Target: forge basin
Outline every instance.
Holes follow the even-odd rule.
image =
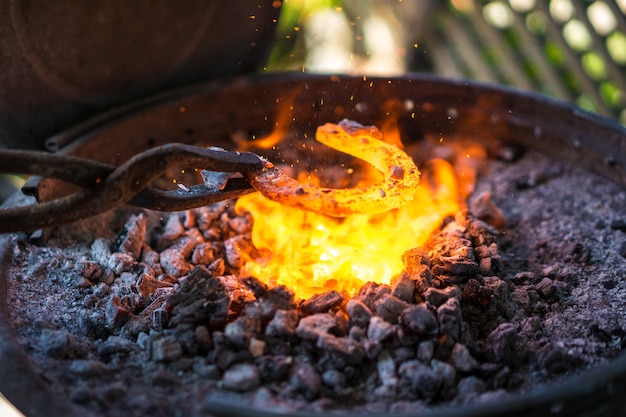
[[[59,148],[61,152],[118,165],[134,155],[155,146],[171,142],[218,146],[235,150],[237,141],[264,137],[277,129],[289,127],[309,131],[327,122],[348,118],[364,124],[380,125],[391,119],[396,121],[402,133],[411,137],[445,137],[455,134],[475,136],[487,147],[492,143],[505,144],[513,150],[517,146],[537,151],[564,164],[581,166],[626,188],[626,129],[611,121],[549,98],[501,87],[416,75],[393,78],[277,74],[198,85],[150,97],[88,120],[48,139],[48,148]],[[565,379],[539,391],[509,397],[483,404],[397,412],[402,415],[459,416],[524,416],[529,415],[562,416],[609,416],[625,414],[626,407],[621,394],[626,388],[626,357],[622,353],[608,363]],[[90,413],[66,399],[33,367],[28,354],[18,342],[10,316],[11,305],[7,301],[7,285],[14,277],[9,275],[16,240],[28,238],[23,233],[1,236],[0,302],[2,309],[0,317],[0,391],[27,416],[84,416]],[[216,403],[211,404],[207,412],[215,416],[279,415],[266,409],[260,410],[235,403]],[[63,184],[50,180],[30,182],[29,189],[41,201],[51,200],[63,192]],[[348,411],[343,413],[358,415],[392,415],[396,412]],[[27,199],[17,194],[6,205],[23,204]],[[321,415],[312,411],[288,411],[300,415]]]

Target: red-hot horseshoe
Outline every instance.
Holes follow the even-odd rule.
[[[384,212],[401,206],[412,200],[421,175],[412,158],[397,147],[382,141],[382,134],[375,126],[364,126],[348,120],[343,120],[338,124],[328,123],[317,128],[316,140],[334,149],[366,161],[384,174],[385,179],[382,183],[369,186],[349,189],[337,189],[318,187],[298,182],[270,164],[262,170],[243,174],[246,179],[267,198],[285,205],[334,217],[344,217],[354,214]]]

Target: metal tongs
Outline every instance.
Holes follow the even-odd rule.
[[[256,190],[242,177],[232,177],[233,173],[247,173],[263,169],[268,162],[252,152],[232,152],[219,148],[206,148],[174,143],[157,147],[136,155],[118,167],[87,159],[71,156],[34,151],[0,149],[0,172],[6,173],[34,175],[61,180],[79,186],[83,190],[49,201],[25,206],[0,209],[0,234],[21,231],[29,231],[66,224],[102,213],[127,203],[132,205],[160,211],[181,211],[241,196]],[[175,166],[203,170],[204,183],[167,191],[152,187],[151,183],[168,169]]]

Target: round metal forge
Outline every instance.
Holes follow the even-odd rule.
[[[544,97],[505,88],[417,75],[389,79],[385,78],[275,74],[196,86],[160,94],[109,112],[104,116],[91,119],[49,139],[49,144],[63,144],[61,152],[117,165],[134,155],[155,146],[171,142],[218,146],[233,150],[232,136],[261,137],[274,129],[279,109],[289,112],[290,124],[296,128],[311,129],[326,122],[347,118],[366,124],[377,124],[389,117],[397,118],[402,131],[419,134],[443,135],[455,132],[521,144],[573,164],[583,165],[626,187],[626,129],[611,121]],[[435,409],[419,415],[443,416],[619,415],[625,411],[620,393],[626,389],[626,359],[623,355],[610,363],[550,387],[539,394],[525,395],[480,406]],[[0,391],[27,416],[83,416],[88,414],[57,395],[31,366],[27,354],[19,347],[11,327],[6,299],[7,267],[0,270],[0,303],[3,307],[0,317]],[[62,187],[57,181],[44,180],[35,188],[39,201],[46,201],[58,195]],[[213,415],[274,415],[234,405],[215,407]],[[11,262],[11,236],[1,236],[0,241],[1,258],[4,266]],[[23,197],[15,196],[8,204],[19,204]]]

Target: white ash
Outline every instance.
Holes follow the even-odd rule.
[[[287,287],[268,288],[257,280],[236,275],[243,256],[257,256],[250,240],[251,217],[236,215],[231,202],[170,215],[123,211],[98,217],[104,223],[85,235],[85,223],[62,229],[42,248],[16,239],[8,300],[15,330],[36,366],[59,392],[75,403],[105,416],[206,415],[212,402],[244,404],[277,411],[349,409],[380,412],[492,401],[558,383],[563,377],[608,362],[626,346],[626,254],[626,191],[606,180],[571,167],[562,166],[540,154],[531,153],[517,162],[492,162],[492,175],[482,178],[470,206],[482,219],[497,224],[506,219],[499,231],[464,211],[447,220],[426,248],[413,248],[402,257],[406,268],[388,285],[368,283],[350,300],[333,290],[299,302]],[[108,224],[117,224],[118,237],[105,232]]]

